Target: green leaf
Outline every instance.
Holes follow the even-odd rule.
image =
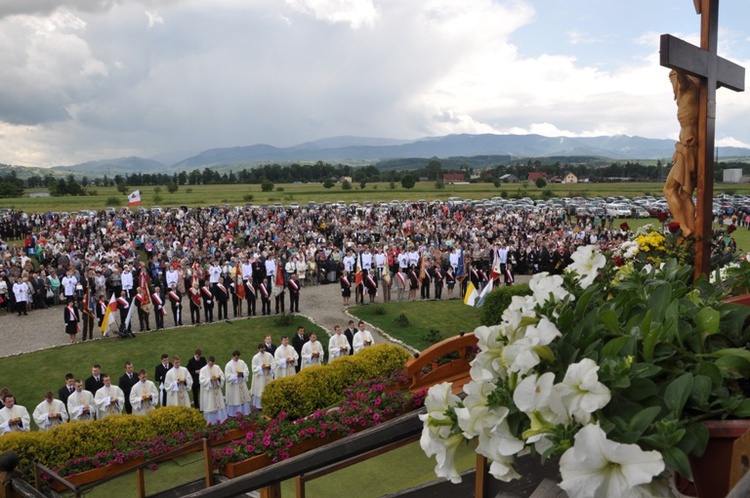
[[[601,349],[601,357],[616,357],[620,355],[620,351],[626,346],[630,338],[626,336],[622,336],[611,340]]]
[[[697,314],[695,318],[697,326],[699,332],[704,334],[711,335],[717,333],[719,329],[720,317],[720,312],[710,307],[703,307]]]
[[[654,357],[654,351],[657,345],[660,341],[663,331],[662,326],[657,326],[650,331],[643,341],[643,357],[646,362],[652,362]]]
[[[643,409],[630,419],[629,429],[640,434],[643,433],[659,414],[661,410],[661,408],[657,406],[654,406]]]
[[[729,356],[734,356],[739,357],[745,360],[750,362],[750,350],[738,348],[725,348],[727,349],[718,350],[712,353],[720,357]]]
[[[542,358],[547,361],[552,362],[556,359],[551,349],[547,346],[537,346],[532,349]]]
[[[721,373],[719,369],[715,363],[709,362],[702,362],[698,367],[696,375],[704,376],[708,377],[711,381],[712,387],[717,387],[721,385],[723,381]]]
[[[691,395],[697,406],[704,408],[708,403],[709,397],[711,393],[712,385],[711,379],[709,377],[701,375],[696,375],[693,382],[693,387]]]
[[[739,356],[726,356],[718,358],[715,364],[719,369],[723,377],[729,379],[741,379],[750,376],[750,361],[747,360]]]
[[[667,387],[665,393],[665,403],[668,409],[671,411],[675,418],[680,418],[680,415],[689,396],[692,390],[693,380],[693,375],[689,373],[685,373],[670,383]]]
[[[750,417],[750,399],[744,399],[740,404],[732,413],[732,415],[738,418],[745,418]]]
[[[599,319],[602,324],[606,327],[608,331],[619,336],[620,332],[620,321],[617,315],[614,311],[610,310],[604,310],[599,315]]]
[[[692,477],[692,473],[689,461],[685,453],[680,449],[676,447],[671,447],[665,449],[661,452],[666,465],[676,471],[684,477],[688,478]]]
[[[648,305],[649,309],[654,311],[655,317],[657,321],[661,321],[663,319],[664,313],[671,301],[672,292],[671,285],[666,282],[662,282],[654,287],[648,298]]]
[[[658,387],[656,383],[648,379],[635,377],[631,382],[631,386],[626,392],[628,399],[638,402],[658,394]]]

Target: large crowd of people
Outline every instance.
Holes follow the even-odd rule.
[[[374,339],[361,320],[356,328],[351,320],[345,330],[336,325],[326,347],[319,342],[315,333],[306,334],[304,327],[299,327],[293,337],[281,336],[279,344],[274,344],[270,334],[257,347],[257,353],[253,356],[249,365],[241,358],[241,351],[235,350],[224,368],[217,364],[214,356],[205,357],[199,348],[183,367],[179,355],[162,354],[160,363],[155,366],[153,382],[144,368],[136,371],[131,361],[124,362],[124,372],[116,382],[114,376],[103,372],[101,364],[93,364],[90,377],[83,380],[70,373],[65,375],[65,384],[55,393],[49,389],[30,415],[26,407],[17,403],[9,387],[0,389],[0,434],[31,430],[31,419],[41,431],[68,422],[95,420],[122,413],[144,415],[161,406],[177,406],[194,407],[202,412],[208,424],[220,423],[229,417],[249,414],[255,410],[262,410],[262,396],[267,385],[275,379],[293,376],[301,370],[346,355],[355,354],[374,344]]]
[[[461,297],[461,285],[472,279],[478,289],[493,273],[512,283],[514,273],[562,272],[577,245],[593,243],[606,249],[617,245],[627,233],[605,218],[571,217],[560,208],[492,210],[466,203],[432,203],[345,207],[330,205],[280,209],[258,207],[175,209],[152,213],[144,209],[77,213],[73,215],[8,211],[0,215],[0,305],[21,316],[32,310],[57,305],[65,306],[66,332],[82,331],[84,340],[92,338],[104,319],[107,307],[115,310],[117,332],[129,336],[136,321],[142,330],[221,320],[233,317],[300,311],[300,291],[305,285],[332,284],[347,306],[353,293],[356,303],[405,299],[437,299]]]

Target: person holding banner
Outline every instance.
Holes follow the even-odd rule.
[[[271,315],[271,291],[269,285],[269,280],[266,276],[259,285],[261,297],[262,311],[262,315]]]
[[[198,282],[195,282],[188,290],[189,301],[191,321],[192,325],[200,324],[200,319],[201,299],[199,287]]]
[[[134,299],[137,307],[139,320],[140,330],[143,333],[145,324],[145,330],[150,331],[150,315],[151,305],[147,290],[142,287],[138,287],[136,295]]]
[[[170,300],[174,323],[175,326],[183,326],[182,317],[181,294],[177,288],[177,283],[172,283],[171,290],[167,293]]]
[[[70,337],[71,344],[75,343],[77,342],[76,338],[78,331],[80,317],[78,309],[74,305],[74,299],[68,299],[67,305],[64,311],[65,331]]]
[[[155,317],[155,322],[156,330],[164,329],[164,316],[166,315],[166,311],[164,307],[164,303],[159,286],[155,286],[153,294],[152,292],[151,298],[155,312],[154,319]]]

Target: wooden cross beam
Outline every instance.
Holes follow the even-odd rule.
[[[682,71],[700,79],[700,89],[697,146],[697,163],[696,174],[697,197],[695,231],[696,240],[695,275],[708,274],[710,270],[712,219],[716,102],[716,89],[723,86],[735,91],[744,91],[746,69],[718,56],[717,52],[719,0],[694,0],[696,12],[701,16],[701,45],[697,47],[667,34],[661,36],[660,55],[661,65],[678,71]]]

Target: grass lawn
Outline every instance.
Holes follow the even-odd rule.
[[[50,349],[14,357],[4,358],[0,364],[0,385],[10,387],[19,404],[25,406],[31,413],[37,404],[42,401],[47,390],[52,390],[57,397],[57,391],[64,383],[64,375],[69,372],[83,380],[90,375],[91,366],[95,363],[101,364],[103,372],[112,375],[115,384],[124,371],[124,363],[128,360],[133,362],[136,371],[145,368],[151,380],[162,353],[179,355],[185,366],[196,348],[202,349],[204,356],[215,356],[219,365],[224,366],[231,358],[231,352],[238,348],[242,353],[242,358],[249,364],[265,334],[271,334],[275,343],[280,343],[279,336],[292,335],[299,324],[309,330],[318,330],[317,326],[302,317],[295,316],[293,325],[280,327],[275,324],[276,318],[264,318],[244,319],[192,327],[185,327],[163,331],[140,334],[134,339],[106,339]]]
[[[417,442],[306,483],[306,496],[310,498],[347,498],[355,496],[359,498],[373,498],[432,481],[436,479],[434,472],[435,460],[427,458]],[[161,464],[155,472],[145,471],[146,494],[153,494],[203,477],[203,459],[201,453],[195,453],[167,463]],[[113,496],[135,496],[137,492],[135,474],[133,473],[109,482],[93,489],[86,496],[93,498],[109,498]],[[473,444],[461,444],[456,456],[456,467],[460,473],[476,466],[476,456]],[[282,482],[282,496],[287,497],[295,496],[295,479]]]
[[[382,303],[374,305],[365,305],[348,309],[354,315],[386,332],[390,335],[420,350],[424,349],[439,341],[458,334],[462,330],[470,332],[480,325],[478,309],[465,305],[461,299],[452,300]],[[430,340],[427,336],[431,328],[440,331],[440,337],[435,340]],[[409,322],[407,326],[402,326],[397,323],[397,319],[401,314],[405,315]]]

